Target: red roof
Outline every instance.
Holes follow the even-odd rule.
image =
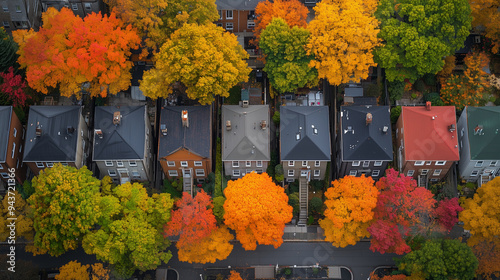
[[[421,106],[411,107],[403,106],[401,115],[403,119],[405,154],[405,159],[412,161],[420,160],[435,161],[459,161],[459,156],[456,123],[456,114],[454,106],[433,106],[428,111],[425,106]]]

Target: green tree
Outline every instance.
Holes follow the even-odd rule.
[[[11,66],[17,69],[20,65],[17,65],[17,54],[18,46],[12,38],[12,37],[8,35],[3,27],[0,27],[0,72],[6,72]]]
[[[224,196],[218,196],[213,199],[213,212],[217,221],[218,224],[222,224],[223,222],[224,210],[223,206],[225,201],[226,200]]]
[[[227,32],[213,24],[202,25],[192,24],[186,24],[172,34],[171,38],[162,46],[160,51],[156,56],[156,63],[155,68],[145,72],[140,87],[145,96],[152,98],[165,97],[172,92],[172,83],[181,82],[186,88],[186,93],[190,99],[197,99],[202,104],[209,104],[213,102],[215,95],[228,97],[230,89],[239,82],[246,81],[251,70],[245,60],[248,56],[237,40],[235,35]]]
[[[428,73],[434,74],[441,70],[444,64],[444,57],[453,54],[455,50],[462,47],[471,27],[471,10],[467,0],[425,0],[421,1],[407,0],[381,0],[375,15],[381,23],[381,29],[379,36],[383,41],[383,46],[377,47],[374,52],[375,60],[380,66],[386,69],[386,74],[389,81],[408,79],[412,83],[420,77]]]
[[[292,206],[293,210],[293,215],[296,216],[299,214],[300,210],[300,206],[299,193],[296,192],[294,193],[289,194],[289,205]]]
[[[173,201],[168,193],[154,194],[151,198],[147,193],[146,189],[140,184],[136,183],[132,184],[127,183],[113,188],[112,195],[103,196],[100,202],[100,206],[102,215],[99,221],[100,228],[89,233],[83,239],[82,246],[87,254],[95,254],[98,260],[109,262],[112,266],[114,271],[121,277],[127,278],[131,276],[136,269],[143,271],[154,269],[163,262],[167,263],[172,255],[170,251],[165,251],[171,243],[163,237],[163,227],[170,219],[170,213],[173,206]]]
[[[274,18],[266,27],[262,32],[259,44],[259,47],[263,52],[266,58],[264,70],[268,75],[271,84],[279,93],[294,92],[299,88],[314,83],[317,79],[317,72],[314,68],[310,68],[309,64],[313,56],[307,54],[305,47],[310,33],[307,29],[296,26],[290,28],[284,19],[278,18]]]
[[[100,195],[100,181],[92,176],[92,172],[85,167],[79,169],[55,163],[54,167],[43,170],[32,181],[35,191],[27,201],[33,209],[33,218],[35,233],[33,246],[30,250],[34,255],[47,253],[53,256],[58,256],[69,250],[76,249],[81,239],[97,222],[103,212],[99,209]]]
[[[458,279],[465,280],[475,278],[475,272],[478,266],[478,262],[471,249],[466,244],[456,240],[428,240],[423,245],[421,249],[412,252],[404,256],[398,264],[398,268],[407,272],[414,276],[419,276],[424,279],[435,280],[449,280]]]

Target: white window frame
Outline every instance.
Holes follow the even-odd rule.
[[[296,162],[293,161],[288,161],[288,166],[290,167],[294,167],[294,163]]]
[[[256,169],[255,172],[259,174],[262,174],[263,173],[263,169]]]
[[[111,177],[116,177],[117,175],[117,173],[115,169],[108,169],[108,175]]]
[[[423,166],[425,163],[425,161],[415,161],[414,166]]]
[[[61,165],[67,167],[68,165],[68,163],[66,162],[61,162]]]
[[[350,176],[357,176],[357,170],[350,170],[349,175]]]
[[[295,178],[287,178],[286,181],[290,183],[293,182],[295,182]]]
[[[436,161],[435,165],[438,166],[444,166],[446,163],[446,161]]]
[[[307,177],[308,175],[309,170],[301,170],[300,175],[302,177]]]
[[[141,177],[140,171],[139,173],[137,170],[132,170],[131,173],[131,177],[134,179],[140,179]],[[137,176],[133,174],[136,173],[137,175]]]
[[[52,162],[46,162],[46,166],[50,168],[52,168],[54,165],[54,163]]]
[[[498,161],[491,161],[489,167],[496,167]]]
[[[44,168],[45,167],[43,162],[35,162],[37,168]]]
[[[132,167],[137,167],[137,162],[135,161],[129,161],[129,166]]]
[[[91,3],[85,3],[85,9],[87,10],[91,10],[92,8]]]
[[[117,167],[124,167],[124,165],[123,161],[116,161],[117,165]]]
[[[217,27],[223,27],[223,23],[217,23],[217,25],[216,23]]]
[[[263,167],[263,161],[259,160],[261,161],[256,161],[256,167]]]
[[[320,161],[315,161],[314,167],[315,166],[316,167],[320,167],[321,163]]]
[[[231,22],[226,22],[225,25],[225,29],[228,30],[233,30],[234,28],[234,24]]]
[[[186,161],[181,161],[180,164],[181,167],[188,167],[188,162]]]
[[[372,173],[372,177],[378,177],[380,174],[380,170],[373,170]]]
[[[374,166],[382,166],[383,162],[384,161],[375,161],[374,164]]]
[[[421,169],[420,172],[421,175],[427,175],[429,173],[429,169]]]
[[[171,177],[177,177],[178,175],[178,171],[176,170],[168,170],[168,175]]]
[[[302,161],[302,167],[307,167],[308,165],[308,161]]]
[[[255,22],[253,21],[247,21],[247,29],[251,29],[255,28]]]
[[[474,170],[472,171],[470,176],[473,177],[475,177],[479,175],[479,171],[478,170]]]
[[[9,174],[4,172],[0,173],[0,174],[4,179],[6,179],[10,178]]]
[[[251,161],[246,161],[245,163],[245,167],[251,167]]]
[[[17,137],[17,130],[15,127],[13,130],[13,136],[16,137]]]
[[[108,167],[113,167],[113,162],[111,161],[105,161],[105,166]]]
[[[296,170],[290,169],[287,171],[288,176],[295,176],[294,171]]]
[[[9,12],[8,5],[7,7],[5,2],[2,6],[3,6],[3,11],[5,12]]]
[[[72,9],[72,10],[77,11],[78,11],[78,5],[76,3],[71,3]]]
[[[370,165],[370,161],[363,161],[363,167],[369,167]]]
[[[427,160],[426,165],[432,165],[432,161],[428,161]]]
[[[16,148],[15,150],[16,146],[16,143],[13,143],[13,147],[11,155],[11,158],[14,158],[15,152]]]
[[[408,170],[407,173],[407,175],[405,176],[409,177],[413,177],[413,176],[415,172],[415,170]]]
[[[195,175],[198,176],[205,176],[205,170],[203,169],[195,169]]]
[[[352,166],[360,166],[361,162],[359,161],[353,161],[352,164]]]
[[[223,19],[222,14],[222,10],[218,10],[219,16],[219,20],[222,20]]]
[[[3,21],[3,24],[4,28],[10,28],[10,23],[7,21]]]
[[[194,161],[194,166],[197,167],[203,166],[203,165],[202,161]]]
[[[239,168],[239,161],[232,161],[232,167]]]
[[[435,169],[433,172],[433,176],[440,176],[442,171],[442,169]]]
[[[2,164],[0,164],[0,170],[4,169]]]
[[[232,171],[232,175],[233,177],[237,177],[241,176],[241,173],[239,169],[234,170]]]
[[[167,166],[170,167],[175,167],[175,161],[167,161]]]
[[[321,170],[317,169],[313,171],[315,172],[314,173],[313,176],[318,177],[320,176],[321,172]]]
[[[20,5],[16,5],[15,7],[16,9],[16,13],[21,13],[22,12],[21,7]]]
[[[233,19],[233,10],[226,10],[226,19]]]
[[[484,161],[478,161],[476,162],[474,167],[482,167],[484,163]]]

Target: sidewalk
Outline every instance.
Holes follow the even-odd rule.
[[[324,241],[324,232],[322,228],[316,225],[312,226],[305,226],[307,227],[302,226],[286,225],[284,232],[283,239],[286,242],[317,242]]]

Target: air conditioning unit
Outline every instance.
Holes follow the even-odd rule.
[[[247,100],[243,100],[242,103],[242,107],[244,108],[248,108],[249,104],[249,101]]]

